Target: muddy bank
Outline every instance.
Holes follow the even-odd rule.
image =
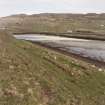
[[[15,35],[13,36],[17,38],[18,39],[27,40],[45,47],[50,48],[52,49],[68,55],[81,59],[82,58],[84,60],[88,61],[97,65],[97,63],[99,67],[105,65],[105,41],[88,40],[73,38],[62,37],[56,36],[49,36],[37,34],[29,34],[25,35],[21,34],[23,35]]]
[[[79,59],[87,62],[92,64],[94,66],[95,65],[97,67],[101,68],[105,68],[105,62],[96,60],[94,59],[92,59],[88,57],[84,57],[80,55],[70,52],[64,51],[64,50],[53,47],[46,44],[44,44],[40,42],[37,42],[29,41],[35,44],[39,45],[43,47],[46,47],[47,48],[58,52],[64,54],[68,56],[70,56],[79,60]]]

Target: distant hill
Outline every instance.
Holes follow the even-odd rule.
[[[105,13],[101,14],[90,13],[86,14],[57,14],[51,13],[53,14],[46,13],[42,13],[44,14],[39,14],[27,15],[25,14],[13,15],[6,17],[1,18],[0,21],[0,26],[1,28],[5,28],[10,31],[14,33],[43,33],[64,35],[72,37],[89,38],[98,38],[105,39]]]
[[[37,32],[45,32],[43,31],[48,32],[69,32],[67,31],[71,30],[75,31],[81,29],[92,30],[96,31],[97,27],[100,28],[98,29],[103,28],[99,26],[105,23],[103,22],[105,19],[105,14],[91,14],[93,13],[84,15],[82,14],[49,14],[45,13],[45,14],[26,15],[25,14],[13,15],[7,17],[3,17],[0,22],[2,25],[6,27],[6,25],[9,29],[9,26],[15,29],[16,27],[19,28],[23,29],[25,30],[26,28],[30,30],[30,31]],[[20,25],[21,27],[17,26]],[[39,27],[39,31],[38,29]],[[97,22],[97,25],[96,24]],[[102,29],[101,30],[102,32]]]

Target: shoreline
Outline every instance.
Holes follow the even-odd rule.
[[[92,65],[95,65],[96,67],[99,67],[99,68],[105,68],[105,62],[104,61],[99,61],[88,57],[84,57],[81,55],[80,54],[75,54],[76,53],[68,52],[68,51],[65,51],[59,48],[56,48],[45,43],[41,43],[41,42],[35,42],[35,41],[30,40],[31,41],[27,40],[28,41],[33,43],[49,49],[51,49],[55,51],[63,54],[68,56],[70,56],[77,59],[79,59],[87,62],[92,64]],[[64,36],[58,36],[62,38],[69,38]],[[76,38],[77,40],[84,40],[83,38],[81,39],[80,38]],[[54,35],[46,35],[46,36],[52,36],[53,37]],[[19,35],[19,34],[14,34],[14,35]],[[26,34],[22,34],[22,35],[26,35]],[[45,34],[41,34],[41,35],[45,35]],[[100,40],[96,40],[96,41],[100,41]],[[85,39],[85,40],[88,40],[88,39]],[[70,38],[72,39],[71,37],[69,37]],[[38,35],[39,33],[37,33]],[[55,35],[56,37],[57,35]],[[90,41],[92,41],[92,39]],[[27,35],[28,35],[28,34]],[[31,35],[30,36],[31,36]]]
[[[38,45],[52,50],[65,55],[70,56],[74,58],[79,60],[79,59],[86,62],[96,66],[96,67],[101,68],[105,68],[105,62],[100,61],[96,60],[86,57],[84,57],[78,54],[73,54],[75,53],[65,51],[60,49],[58,49],[54,47],[52,47],[46,44],[40,43],[42,42],[38,42],[28,41],[34,44],[37,44]]]
[[[84,33],[80,34],[82,33],[60,33],[46,32],[31,32],[23,33],[25,32],[21,33],[23,32],[19,33],[12,33],[15,35],[19,35],[24,34],[22,35],[31,34],[37,34],[49,36],[56,36],[68,38],[75,38],[80,39],[91,40],[104,41],[105,41],[105,38],[100,36],[105,36],[105,35],[101,34],[94,34],[90,33],[92,34]],[[99,37],[98,38],[98,36],[99,36]]]

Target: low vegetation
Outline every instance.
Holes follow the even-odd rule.
[[[105,105],[105,71],[101,69],[99,69],[92,65],[83,61],[79,60],[77,60],[74,58],[66,56],[39,46],[26,41],[21,41],[14,39],[11,35],[6,32],[2,31],[0,31],[0,105]]]
[[[43,14],[29,15],[22,14],[18,15],[14,15],[6,17],[1,18],[0,21],[0,27],[5,28],[10,31],[14,33],[42,33],[59,35],[63,35],[69,37],[89,38],[94,39],[98,39],[105,40],[105,14]]]

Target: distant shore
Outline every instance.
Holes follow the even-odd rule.
[[[46,35],[50,36],[48,35],[53,36],[57,36],[71,38],[84,39],[92,40],[96,40],[105,41],[104,35],[102,34],[96,34],[88,33],[90,34],[85,34],[81,33],[83,34],[77,33],[61,33],[47,32],[28,32],[26,33],[22,32],[24,33],[20,32],[21,33],[12,33],[17,35],[22,34],[37,34]]]

